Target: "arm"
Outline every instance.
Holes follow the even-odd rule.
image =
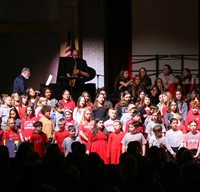
[[[64,150],[64,155],[66,158],[67,154],[67,149],[66,145],[67,147],[66,142],[66,137],[63,141],[61,148],[62,146]]]
[[[54,133],[53,140],[54,140],[54,144],[55,144],[59,143],[57,141],[57,135],[58,134]]]
[[[19,131],[20,140],[23,142],[24,142],[24,139],[21,131]]]
[[[169,119],[170,115],[167,111],[164,116],[164,123],[166,127],[167,131],[169,128]]]
[[[88,139],[85,135],[82,130],[80,132],[79,130],[79,135],[86,141],[88,141]]]
[[[111,147],[112,139],[112,135],[111,133],[108,137],[107,150],[107,158],[110,159],[111,155]]]
[[[86,148],[86,154],[89,154],[90,152],[91,147],[92,143],[92,133],[90,133],[88,137],[88,142]]]
[[[126,145],[124,144],[122,144],[122,153],[126,152]]]
[[[122,81],[119,82],[120,85],[119,90],[122,85],[122,87],[126,87],[132,84],[133,80],[132,79],[126,82]]]
[[[188,112],[188,110],[187,103],[185,102],[184,101],[182,108],[182,114],[183,120],[184,122],[187,116]]]
[[[196,155],[193,157],[196,158],[199,156],[200,152],[200,143],[199,143]]]
[[[80,74],[85,77],[89,77],[90,76],[89,73],[82,71],[77,69],[77,74]]]
[[[166,138],[165,138],[164,142],[161,142],[160,145],[167,148],[167,149],[171,154],[171,155],[175,157],[175,152],[173,151]]]
[[[146,145],[144,143],[142,146],[142,156],[145,156],[146,152]]]

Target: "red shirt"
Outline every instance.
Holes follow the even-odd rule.
[[[25,116],[25,111],[27,106],[19,106],[18,109],[19,115],[22,120]]]
[[[143,134],[145,132],[145,128],[142,123],[143,122],[139,122],[138,121],[139,125],[137,129],[137,131]],[[129,132],[129,125],[132,121],[133,122],[135,121],[132,119],[130,119],[126,122],[125,133]]]
[[[27,137],[27,138],[31,137],[31,136],[35,129],[33,125],[36,120],[37,122],[38,118],[34,116],[35,117],[27,118],[23,118],[22,120],[21,129],[23,137]]]
[[[185,123],[184,123],[186,131],[189,132],[190,130],[189,125],[192,120],[195,120],[197,123],[197,130],[200,131],[200,114],[196,114],[196,115],[192,113],[188,114],[185,120]]]
[[[75,126],[76,123],[74,119],[73,119],[69,121],[67,120],[66,119],[65,129],[67,130],[69,125],[71,125]]]
[[[64,99],[63,99],[58,102],[61,103],[62,103],[64,107],[64,109],[71,109],[73,111],[76,106],[74,101],[72,100],[68,101]]]
[[[47,135],[43,132],[37,133],[38,132],[33,132],[30,139],[30,143],[33,143],[34,147],[34,151],[38,153],[40,157],[44,157],[46,154],[46,144],[48,141]]]
[[[90,132],[91,134],[91,129],[95,126],[89,122],[86,122],[83,126],[82,122],[79,126],[79,133],[81,130],[88,139]],[[87,144],[87,142],[83,137],[82,138],[80,134],[79,136],[83,144]]]
[[[120,159],[120,157],[122,153],[122,143],[121,143],[123,136],[124,138],[125,132],[121,132],[117,134],[118,133],[114,132],[109,135],[109,136],[107,148],[107,156],[109,160],[109,163],[114,164],[118,164]]]
[[[2,141],[5,142],[3,141],[8,140],[21,141],[20,134],[18,130],[7,129],[9,130],[5,130],[3,134]]]
[[[68,138],[69,134],[67,130],[61,131],[63,130],[58,130],[56,133],[55,131],[54,140],[57,141],[58,146],[62,153],[63,152],[64,154],[64,148],[62,146],[63,141],[67,136]]]

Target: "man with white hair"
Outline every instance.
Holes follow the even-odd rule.
[[[25,94],[26,88],[26,80],[29,79],[30,75],[31,77],[30,69],[28,68],[23,68],[20,75],[15,78],[13,85],[13,92],[16,92],[20,94],[20,95]]]

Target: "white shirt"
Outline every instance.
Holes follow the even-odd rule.
[[[168,142],[171,147],[179,147],[179,148],[183,146],[183,135],[182,131],[179,130],[175,131],[174,131],[171,129],[167,131],[165,136]]]

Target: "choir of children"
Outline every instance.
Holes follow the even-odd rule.
[[[172,101],[170,92],[166,90],[157,96],[159,103],[151,104],[151,97],[145,94],[143,99],[139,105],[131,99],[130,94],[126,91],[121,97],[119,102],[115,106],[115,108],[109,106],[106,102],[105,94],[101,93],[97,94],[93,103],[88,92],[83,92],[75,104],[68,90],[64,90],[61,100],[54,102],[54,105],[50,105],[47,98],[41,96],[38,100],[34,100],[34,104],[28,104],[30,99],[25,95],[17,97],[18,104],[15,100],[12,101],[9,95],[2,95],[2,103],[0,109],[1,128],[0,143],[3,146],[7,140],[16,140],[22,142],[29,142],[34,144],[34,150],[43,158],[46,154],[46,148],[53,143],[58,145],[61,154],[65,156],[71,152],[71,143],[78,141],[86,146],[86,154],[96,152],[106,164],[118,164],[120,160],[120,156],[127,151],[128,143],[132,141],[139,141],[141,148],[141,153],[144,157],[148,149],[152,146],[156,146],[165,149],[166,153],[174,159],[178,150],[183,147],[192,151],[195,158],[199,157],[199,147],[200,139],[199,135],[200,127],[200,102],[198,96],[187,105],[183,95],[182,90],[175,90],[174,98]],[[191,147],[190,138],[192,136],[196,138],[196,146]]]

